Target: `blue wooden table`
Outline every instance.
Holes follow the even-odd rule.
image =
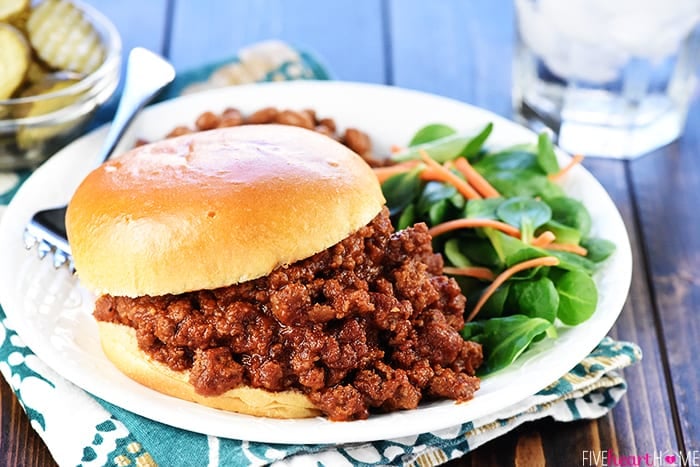
[[[677,142],[633,162],[587,159],[584,164],[604,184],[622,213],[631,237],[635,266],[630,297],[611,336],[640,344],[645,355],[642,363],[625,371],[630,391],[610,415],[598,420],[561,424],[546,420],[528,424],[456,461],[452,465],[534,466],[539,465],[582,465],[583,450],[608,451],[629,455],[666,451],[700,450],[700,371],[694,347],[700,342],[700,225],[697,214],[700,186],[700,99],[696,99],[690,113],[685,135]],[[240,47],[265,39],[278,38],[318,55],[337,79],[387,84],[427,91],[461,100],[510,117],[511,61],[514,17],[511,0],[223,0],[200,2],[192,0],[88,0],[115,22],[123,37],[125,51],[138,44],[165,55],[180,71],[233,56]],[[0,458],[8,465],[52,465],[51,456],[32,430],[7,385],[2,383]]]

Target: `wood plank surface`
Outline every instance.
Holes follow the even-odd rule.
[[[655,311],[651,296],[642,240],[637,229],[639,221],[633,202],[625,164],[615,160],[589,159],[583,163],[603,185],[611,196],[622,216],[627,229],[632,249],[633,263],[632,281],[627,302],[610,335],[617,339],[633,342],[640,346],[644,355],[641,363],[629,368],[624,372],[628,385],[628,393],[613,411],[612,428],[609,438],[610,445],[602,445],[603,449],[616,447],[619,454],[631,454],[674,449],[680,445],[674,429],[662,356],[665,350],[661,348],[658,338],[659,331],[655,317]]]
[[[2,379],[0,383],[0,465],[9,466],[55,466],[56,464],[45,444],[31,426],[26,415],[6,381]]]
[[[205,2],[180,1],[175,4],[169,55],[177,69],[181,70],[235,56],[239,49],[256,42],[268,39],[279,39],[317,55],[333,73],[334,78],[343,80],[373,82],[383,82],[385,77],[381,3],[376,1],[332,0],[277,0],[237,1],[217,0]]]
[[[511,85],[510,63],[513,47],[513,8],[511,0],[441,0],[437,2],[427,2],[420,0],[389,0],[388,19],[392,67],[392,84],[455,98],[487,109],[503,115],[509,115],[511,111],[510,89]]]
[[[669,369],[679,416],[679,426],[684,438],[683,450],[700,450],[700,366],[697,362],[698,351],[696,347],[700,341],[700,277],[700,222],[698,218],[698,203],[700,199],[700,107],[697,100],[691,109],[683,138],[665,148],[630,163],[631,182],[639,212],[641,230],[651,278],[650,285],[654,295],[659,322],[663,330],[663,341],[667,350]]]

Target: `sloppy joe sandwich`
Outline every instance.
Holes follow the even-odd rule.
[[[294,418],[324,415],[333,420],[364,419],[374,412],[416,408],[423,399],[447,398],[466,402],[480,385],[474,374],[482,359],[481,346],[461,339],[465,299],[455,281],[442,275],[442,258],[433,252],[425,224],[394,232],[376,175],[358,155],[329,137],[301,128],[278,125],[248,125],[189,134],[136,148],[92,171],[73,194],[65,222],[80,283],[98,294],[94,311],[105,355],[127,376],[160,392],[213,407],[260,416]]]

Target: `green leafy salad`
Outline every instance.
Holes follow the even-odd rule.
[[[433,237],[433,247],[445,259],[445,273],[456,278],[467,300],[463,338],[483,344],[485,360],[480,373],[485,374],[507,367],[534,342],[547,338],[556,338],[555,322],[573,327],[587,320],[597,308],[598,292],[592,276],[603,261],[613,253],[615,246],[611,241],[591,236],[591,215],[581,202],[566,195],[559,182],[581,158],[575,156],[568,165],[560,168],[552,143],[546,133],[540,134],[536,144],[525,144],[491,152],[486,144],[494,125],[489,123],[477,135],[462,135],[444,124],[432,124],[420,129],[405,148],[394,153],[392,158],[395,164],[375,169],[384,193],[394,226],[401,230],[421,221],[427,224]]]

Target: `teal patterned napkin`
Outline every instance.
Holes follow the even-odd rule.
[[[597,418],[607,413],[625,393],[627,386],[619,370],[641,360],[641,351],[637,345],[605,338],[587,358],[545,389],[519,403],[483,418],[439,431],[396,439],[349,445],[282,445],[226,439],[189,432],[146,419],[94,397],[62,378],[36,357],[13,329],[0,307],[0,371],[14,391],[36,430],[45,442],[57,462],[67,466],[189,466],[198,465],[221,466],[304,466],[380,465],[435,466],[458,457],[528,421],[549,417],[559,421]],[[258,44],[241,51],[235,59],[181,74],[166,92],[171,97],[208,88],[249,82],[294,79],[329,79],[328,74],[314,58],[281,42],[272,41]],[[0,173],[0,217],[17,189],[29,173]],[[66,429],[66,417],[70,417],[70,429]]]

